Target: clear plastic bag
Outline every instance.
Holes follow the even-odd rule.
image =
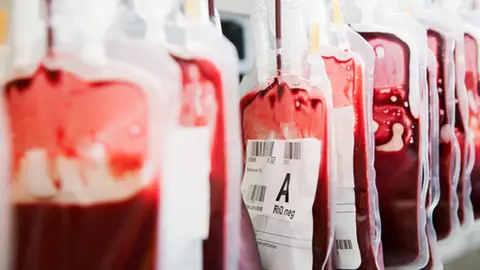
[[[329,21],[325,7],[317,1],[313,1],[309,8],[310,24],[321,24],[321,30],[319,40],[326,70],[332,87],[333,104],[332,113],[332,121],[337,143],[335,150],[337,160],[336,229],[335,233],[336,241],[335,264],[338,269],[383,269],[383,257],[380,242],[380,223],[378,199],[375,183],[373,144],[373,132],[371,124],[372,114],[372,89],[368,90],[368,72],[364,59],[358,54],[352,51],[350,37],[356,42],[361,42],[360,46],[365,45],[369,50],[371,58],[371,72],[373,72],[373,51],[367,42],[359,35],[345,26],[339,12],[338,3],[332,3],[333,15],[333,24]]]
[[[454,128],[456,115],[455,108],[455,72],[453,50],[455,45],[455,41],[452,26],[448,21],[441,19],[437,19],[442,16],[438,9],[434,9],[431,5],[426,5],[428,1],[404,1],[405,8],[411,9],[413,16],[422,23],[427,30],[428,44],[429,48],[435,55],[437,62],[437,86],[439,98],[439,106],[440,154],[440,188],[441,194],[439,203],[434,211],[433,220],[438,239],[453,239],[459,231],[460,226],[457,213],[459,208],[459,200],[456,192],[460,173],[460,150]]]
[[[238,189],[241,179],[241,132],[239,128],[238,99],[238,62],[235,48],[208,19],[208,15],[205,9],[201,7],[202,1],[185,1],[184,9],[186,14],[180,14],[178,10],[167,32],[170,53],[182,70],[183,80],[183,95],[184,101],[182,105],[180,123],[185,126],[196,127],[206,126],[210,128],[213,134],[211,152],[210,192],[211,196],[210,207],[210,224],[208,236],[203,245],[203,269],[235,269],[239,267],[249,267],[254,270],[260,267],[257,254],[250,221],[244,215],[245,211],[241,211],[240,199]],[[202,93],[194,93],[195,87],[201,85]],[[247,249],[252,253],[238,253]],[[196,12],[194,5],[199,5]]]
[[[443,24],[448,21],[449,28],[454,35],[455,45],[454,49],[455,95],[455,133],[460,149],[460,173],[457,190],[459,200],[458,219],[463,228],[469,228],[473,223],[473,211],[470,198],[471,186],[470,175],[473,167],[474,159],[474,149],[473,136],[468,125],[469,123],[469,110],[467,90],[465,86],[465,31],[467,31],[467,25],[458,12],[460,2],[440,1],[435,8],[437,11],[431,19],[437,24]],[[445,21],[445,13],[448,19]]]
[[[478,96],[480,93],[480,77],[478,77],[478,72],[480,69],[480,62],[479,57],[480,47],[478,43],[478,35],[468,35],[468,38],[466,35],[465,45],[466,55],[469,55],[466,60],[467,68],[466,80],[467,90],[471,91],[476,89],[475,93],[469,94],[469,103],[471,108],[470,121],[469,125],[474,136],[475,154],[475,163],[471,175],[472,189],[471,198],[474,210],[474,214],[476,219],[480,218],[480,138],[479,128],[477,123],[480,123],[480,119],[478,117],[478,111],[476,112],[472,110],[473,100],[476,100],[477,104],[480,100]],[[480,28],[479,9],[475,9],[465,13],[463,17],[465,21],[475,28],[474,32],[478,32]],[[477,60],[477,66],[473,67],[473,61]],[[475,46],[477,50],[475,53],[474,48]],[[473,73],[476,68],[477,73]],[[477,105],[477,111],[480,105]]]
[[[171,106],[174,102],[161,93],[161,82],[152,74],[128,64],[108,59],[105,55],[105,47],[102,40],[114,15],[115,3],[104,1],[99,5],[93,1],[84,1],[77,12],[82,19],[78,25],[83,47],[79,50],[60,49],[63,42],[72,42],[64,36],[54,36],[64,24],[52,24],[54,47],[48,47],[48,56],[43,55],[41,44],[46,44],[44,26],[38,18],[39,2],[26,0],[14,2],[16,21],[14,47],[16,72],[4,89],[11,131],[16,135],[12,140],[12,151],[14,175],[10,186],[13,206],[15,248],[13,252],[13,269],[111,269],[154,268],[153,254],[156,247],[155,235],[158,222],[160,170],[164,136],[168,129],[167,121]],[[31,31],[23,31],[28,27]]]
[[[383,254],[383,250],[381,240],[381,224],[378,200],[378,194],[376,186],[374,163],[374,136],[366,136],[367,152],[367,157],[372,157],[367,165],[371,168],[368,171],[368,182],[362,184],[357,182],[356,185],[360,190],[368,190],[368,204],[357,202],[357,208],[357,215],[369,217],[366,219],[360,218],[361,222],[357,220],[357,228],[365,227],[369,228],[363,238],[359,238],[360,245],[364,245],[369,248],[363,248],[362,261],[362,266],[358,269],[384,269]],[[362,38],[359,34],[349,27],[346,27],[345,32],[350,44],[351,50],[360,56],[364,64],[363,83],[363,99],[365,103],[365,119],[372,119],[373,81],[375,55],[373,50],[366,40]],[[367,134],[373,134],[372,120],[366,121],[366,128]],[[363,205],[362,207],[358,207],[359,205]]]
[[[437,237],[433,222],[433,213],[440,199],[440,183],[439,166],[440,162],[439,147],[439,100],[437,84],[437,70],[438,70],[436,58],[432,51],[429,50],[428,55],[428,68],[429,104],[429,156],[430,168],[429,175],[430,179],[429,188],[427,196],[427,234],[429,246],[429,252],[430,256],[428,264],[424,269],[440,269],[443,267],[442,262],[437,249]]]
[[[333,201],[334,185],[331,181],[334,176],[332,151],[333,139],[330,135],[329,116],[331,101],[331,88],[323,66],[323,61],[319,54],[309,56],[309,61],[303,57],[307,52],[306,22],[300,19],[302,13],[299,1],[282,1],[282,27],[273,23],[275,8],[266,6],[264,1],[256,1],[252,18],[256,33],[255,38],[257,52],[265,52],[264,57],[257,58],[257,75],[246,76],[241,89],[251,88],[243,95],[241,105],[243,136],[246,162],[242,190],[243,196],[253,222],[260,251],[263,268],[273,269],[331,269],[331,250],[333,243],[334,217]],[[276,29],[277,38],[283,39],[285,47],[281,47],[279,75],[270,76],[273,64],[273,55],[268,42],[271,29]],[[311,69],[311,78],[304,73],[304,69]]]
[[[352,24],[353,28],[369,41],[376,54],[374,84],[373,112],[376,148],[375,157],[376,181],[379,194],[380,214],[382,221],[382,239],[386,267],[422,267],[428,262],[428,246],[426,234],[426,217],[425,200],[428,183],[428,130],[426,72],[426,49],[420,48],[425,31],[413,20],[403,14],[381,9],[376,10],[373,2],[370,6],[364,2],[360,10],[351,9],[349,16],[353,18],[360,17],[361,21]],[[408,201],[409,207],[404,207]]]

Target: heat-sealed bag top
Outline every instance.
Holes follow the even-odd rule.
[[[472,192],[470,197],[472,201],[474,212],[474,216],[476,219],[480,218],[480,134],[480,120],[479,116],[480,100],[479,96],[480,92],[480,48],[478,32],[480,29],[480,20],[478,16],[480,15],[480,11],[478,8],[467,11],[463,14],[463,18],[468,24],[474,28],[466,31],[465,36],[466,75],[465,81],[469,97],[470,118],[469,125],[474,138],[475,152],[475,160],[473,169],[471,175]]]
[[[267,269],[330,269],[334,222],[332,199],[334,191],[330,176],[336,172],[330,166],[332,149],[329,122],[329,109],[332,103],[330,85],[317,43],[314,49],[306,59],[308,46],[306,22],[303,15],[302,7],[298,1],[277,1],[275,7],[267,9],[266,3],[261,0],[255,2],[252,17],[254,23],[257,52],[265,51],[257,60],[257,77],[256,83],[246,82],[253,86],[243,97],[240,104],[246,163],[242,187],[242,193],[254,225],[263,267]],[[274,32],[277,39],[277,75],[270,76],[270,65],[273,61],[268,44],[268,36]],[[305,73],[306,68],[312,71],[309,77]]]
[[[39,19],[39,0],[22,0],[13,2],[14,18],[14,74],[5,87],[5,97],[12,138],[13,177],[10,186],[14,218],[13,231],[16,246],[13,252],[13,269],[137,269],[154,267],[149,254],[155,251],[155,231],[158,226],[160,166],[165,132],[168,128],[167,121],[171,106],[174,102],[161,93],[161,80],[140,68],[107,58],[103,41],[107,29],[113,21],[116,3],[112,1],[82,1],[75,24],[82,46],[62,46],[73,40],[54,33],[65,33],[61,27],[67,27],[67,18],[60,23],[56,16],[61,17],[63,10],[49,16],[52,22],[49,39],[45,38],[45,25]],[[43,49],[48,40],[47,57]],[[59,1],[48,8],[54,10]]]
[[[324,2],[313,0],[308,7],[310,20],[310,27],[321,26],[319,41],[326,69],[332,88],[333,105],[332,114],[332,122],[337,144],[335,150],[337,165],[336,222],[335,234],[336,240],[335,264],[338,269],[383,269],[382,253],[380,246],[380,221],[373,163],[374,153],[373,130],[371,125],[372,113],[372,91],[365,88],[368,79],[365,62],[360,55],[352,51],[338,3],[334,1],[332,6],[334,25],[328,18],[328,14]],[[373,55],[373,51],[361,36],[356,34],[364,43]],[[373,72],[373,58],[371,67]]]
[[[171,23],[167,29],[168,47],[172,56],[180,67],[182,74],[183,91],[182,96],[183,100],[180,113],[180,125],[187,128],[201,128],[211,135],[209,151],[209,190],[210,194],[208,228],[201,252],[203,259],[203,269],[235,269],[239,267],[238,254],[239,248],[243,249],[248,244],[254,255],[248,253],[246,266],[255,269],[260,266],[254,250],[256,249],[253,239],[253,232],[250,221],[246,218],[239,219],[241,202],[238,190],[241,178],[241,133],[239,127],[238,98],[238,61],[235,48],[208,19],[204,0],[184,1],[183,13],[179,10],[172,16]],[[244,235],[239,243],[239,229]],[[246,243],[244,239],[251,239],[251,243]]]
[[[454,127],[456,122],[455,101],[455,70],[454,57],[455,37],[454,30],[448,22],[442,19],[433,20],[441,15],[437,10],[428,5],[427,1],[404,1],[405,8],[411,10],[411,14],[427,29],[428,45],[430,50],[434,53],[437,63],[437,90],[439,97],[439,115],[440,147],[439,151],[440,159],[440,166],[439,170],[440,178],[440,188],[441,194],[439,203],[435,210],[433,216],[435,229],[439,240],[445,239],[450,237],[454,238],[460,226],[457,213],[458,209],[458,197],[456,193],[460,171],[460,150]]]
[[[376,182],[379,195],[380,213],[382,220],[382,241],[386,267],[422,267],[428,261],[428,252],[425,227],[426,223],[425,194],[428,183],[428,119],[426,113],[426,49],[420,48],[425,32],[415,21],[401,13],[392,12],[387,9],[375,11],[375,1],[356,1],[356,5],[347,9],[347,15],[358,21],[352,21],[352,27],[368,41],[375,51],[375,62],[373,108],[373,116],[375,135],[375,158]],[[386,17],[392,17],[391,22]],[[404,19],[405,23],[400,24]]]

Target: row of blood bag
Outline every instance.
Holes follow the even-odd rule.
[[[27,270],[176,270],[229,269],[260,270],[260,262],[253,229],[239,190],[242,173],[242,160],[239,110],[238,58],[234,46],[223,37],[212,1],[196,0],[135,0],[122,5],[116,0],[14,0],[12,4],[8,42],[1,45],[1,76],[3,91],[1,106],[1,172],[6,184],[2,188],[0,270]]]
[[[240,110],[245,162],[241,191],[253,224],[263,269],[275,270],[334,269],[443,269],[437,243],[448,245],[471,228],[476,218],[480,218],[480,9],[476,9],[474,0],[353,0],[340,3],[336,0],[254,0],[251,17],[256,53],[256,68],[242,80]]]

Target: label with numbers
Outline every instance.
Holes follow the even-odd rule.
[[[270,270],[311,270],[313,263],[312,247],[313,227],[312,209],[315,198],[321,161],[322,145],[321,141],[316,139],[298,139],[294,140],[248,140],[247,149],[245,172],[241,188],[244,200],[252,220],[262,261],[263,268]]]
[[[358,269],[361,264],[361,255],[357,239],[356,217],[354,169],[354,130],[355,118],[353,106],[347,106],[340,108],[335,108],[332,113],[335,136],[334,144],[335,146],[334,157],[336,161],[336,171],[335,173],[337,181],[336,208],[336,223],[335,227],[336,249],[337,254],[336,259],[336,266],[340,269]]]

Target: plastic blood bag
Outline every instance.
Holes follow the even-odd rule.
[[[429,96],[429,146],[430,180],[426,203],[427,211],[427,223],[426,227],[428,240],[430,257],[427,265],[424,269],[436,269],[443,266],[437,250],[437,237],[433,223],[433,212],[439,201],[440,197],[440,189],[439,162],[440,158],[439,153],[439,112],[439,103],[437,84],[437,60],[432,51],[428,51],[427,68],[427,73]]]
[[[238,101],[237,80],[238,73],[237,58],[234,48],[210,22],[203,1],[185,1],[185,14],[180,15],[176,25],[176,33],[170,33],[169,40],[171,54],[181,69],[183,81],[182,100],[179,122],[181,126],[197,129],[202,128],[208,129],[211,135],[206,143],[210,146],[209,200],[209,225],[202,249],[203,264],[201,269],[230,269],[239,266],[239,251],[245,251],[245,246],[253,255],[246,252],[244,266],[257,270],[260,266],[258,255],[254,253],[256,249],[251,224],[248,219],[241,217],[240,199],[238,189],[241,177],[241,146],[238,109],[235,105]],[[175,36],[180,32],[185,34],[183,43],[176,44]],[[237,237],[239,233],[248,237],[242,237],[240,247]]]
[[[211,169],[210,175],[211,189],[211,207],[212,215],[210,223],[210,227],[209,240],[204,243],[204,269],[222,269],[222,259],[224,250],[222,240],[226,232],[223,223],[223,219],[216,217],[221,217],[225,211],[225,193],[224,195],[226,176],[226,167],[224,155],[225,151],[224,124],[223,87],[220,73],[214,64],[208,60],[196,59],[189,60],[175,57],[181,68],[183,75],[183,101],[180,114],[180,125],[187,127],[210,127],[214,133],[211,149],[211,164],[215,164]],[[216,253],[215,257],[211,256]]]
[[[376,149],[375,154],[376,181],[379,192],[380,206],[382,221],[382,240],[385,253],[386,264],[396,265],[414,261],[420,252],[418,244],[418,200],[422,178],[422,164],[419,156],[421,151],[420,142],[419,120],[410,110],[411,102],[420,102],[409,98],[410,84],[410,49],[407,44],[397,37],[391,34],[375,33],[361,33],[363,37],[367,39],[376,53],[376,62],[374,80],[374,98],[373,113]],[[405,207],[404,202],[412,203],[410,207]]]
[[[278,2],[276,4],[276,19],[283,15],[283,23],[275,26],[277,38],[289,40],[289,44],[285,44],[285,54],[278,56],[277,68],[280,74],[269,78],[268,71],[272,58],[264,57],[257,59],[258,79],[256,86],[243,96],[240,106],[242,119],[243,138],[246,160],[242,191],[243,196],[253,222],[262,261],[263,268],[273,269],[324,269],[328,265],[333,236],[332,213],[330,209],[331,190],[329,161],[330,157],[328,113],[331,102],[330,87],[320,54],[316,54],[310,58],[313,71],[310,80],[302,74],[301,67],[307,63],[302,60],[301,55],[307,48],[306,35],[303,20],[298,20],[301,8],[298,2]],[[268,46],[262,39],[268,36],[265,18],[266,9],[259,0],[255,5],[257,14],[251,15],[256,27],[256,47],[260,52],[264,48],[265,56],[269,55]]]
[[[250,183],[245,191],[245,200],[250,212],[256,211],[260,213],[273,211],[270,217],[262,215],[252,216],[263,261],[267,260],[276,261],[268,249],[278,250],[283,249],[282,254],[286,254],[290,248],[301,254],[290,259],[286,257],[284,263],[293,269],[299,266],[292,263],[298,262],[295,257],[308,259],[303,263],[317,265],[316,261],[319,257],[320,264],[313,269],[321,269],[322,259],[327,257],[328,243],[325,231],[329,230],[324,199],[329,196],[324,189],[328,188],[327,171],[326,166],[319,166],[320,161],[324,162],[327,157],[321,143],[327,140],[326,129],[326,106],[321,95],[317,96],[301,88],[291,88],[284,82],[280,83],[276,80],[266,89],[251,93],[242,99],[242,125],[244,132],[244,141],[247,152],[246,177],[262,173],[278,174],[276,178],[283,178],[277,184],[261,183]],[[305,160],[317,163],[311,164],[304,164],[314,167],[312,172],[303,176],[307,182],[296,187],[292,185],[299,193],[290,195],[289,185],[304,174],[301,169],[289,169],[289,164],[279,165],[285,169],[275,169],[275,163],[302,163],[302,153]],[[285,238],[291,233],[283,219],[291,219],[302,218],[297,224],[305,226],[302,234],[291,240],[291,247],[284,247],[281,242],[282,234]],[[262,166],[263,160],[270,160],[272,169],[263,171]],[[302,198],[297,206],[290,204],[290,198],[298,200]],[[309,248],[313,245],[314,249],[313,254],[317,255],[312,263],[312,252]],[[298,213],[299,209],[305,203],[306,211]],[[317,151],[316,156],[308,156],[308,152]],[[262,223],[269,223],[269,218],[272,227],[264,227]],[[275,216],[285,217],[275,223]],[[281,236],[277,237],[270,234],[276,232]],[[248,180],[244,179],[244,186]],[[313,206],[313,217],[311,213]]]
[[[454,89],[450,83],[454,76],[449,70],[447,65],[453,65],[453,54],[449,60],[447,53],[449,44],[446,39],[446,37],[436,30],[430,29],[428,32],[428,42],[430,50],[435,54],[437,61],[437,86],[439,97],[439,113],[440,135],[440,184],[441,195],[439,204],[435,210],[434,217],[434,223],[437,236],[439,240],[447,238],[459,225],[456,213],[458,206],[458,198],[456,194],[456,190],[452,187],[452,183],[457,183],[458,175],[457,162],[456,152],[458,148],[458,143],[456,137],[452,136],[453,132],[452,128],[455,121],[452,117],[451,107],[448,107],[451,103],[450,99],[453,98],[453,93]]]
[[[15,246],[13,258],[14,269],[137,269],[154,267],[149,254],[154,250],[158,215],[159,174],[153,164],[158,164],[157,156],[149,149],[161,149],[158,144],[151,144],[150,135],[161,140],[160,126],[149,119],[154,115],[162,115],[161,111],[154,108],[167,107],[155,93],[162,86],[153,77],[134,67],[111,61],[104,57],[102,42],[95,38],[90,38],[87,48],[77,53],[80,57],[57,57],[53,54],[39,65],[25,66],[26,63],[38,63],[34,57],[26,61],[15,61],[16,68],[24,67],[32,72],[15,76],[5,87],[5,96],[12,137],[12,151],[14,175],[11,184],[11,199],[14,205],[14,230]],[[21,21],[23,26],[40,27],[36,12],[24,13],[25,7],[38,11],[38,1],[15,1],[14,6],[16,22]],[[39,48],[39,32],[24,31],[31,38],[15,39],[14,53],[19,57],[33,56],[32,51]],[[108,26],[108,20],[101,20],[98,15],[114,9],[104,1],[105,5],[96,6],[98,12],[85,19],[96,23],[98,34]],[[90,34],[83,32],[84,38]]]
[[[15,269],[99,269],[104,263],[116,269],[127,269],[143,264],[142,255],[151,248],[151,238],[156,226],[158,179],[151,178],[143,184],[138,177],[146,165],[147,144],[145,135],[136,133],[147,129],[147,111],[137,109],[145,104],[145,98],[139,88],[128,83],[109,81],[86,82],[71,74],[58,71],[50,71],[42,67],[31,78],[14,80],[5,86],[8,113],[12,123],[12,132],[16,135],[13,141],[14,167],[15,177],[12,184],[12,199],[15,203],[14,214],[16,221],[15,231],[17,248],[15,259]],[[129,112],[130,119],[117,126],[126,128],[124,133],[106,129],[111,121],[121,121],[124,112]],[[92,246],[85,250],[86,235],[96,235]],[[130,233],[120,239],[114,227]],[[111,263],[107,261],[107,254],[117,259]],[[39,133],[32,130],[40,126],[43,131]],[[57,91],[70,92],[60,96]],[[38,243],[47,243],[48,247],[43,247]],[[44,106],[36,106],[40,101]]]
[[[319,41],[324,44],[336,44],[336,47],[330,46],[324,56],[327,71],[332,87],[333,103],[332,118],[335,128],[336,137],[339,142],[336,149],[338,174],[337,188],[336,242],[336,267],[342,269],[383,269],[383,256],[380,244],[380,231],[378,197],[375,183],[373,146],[374,142],[372,127],[370,123],[372,115],[372,95],[373,85],[367,74],[373,73],[374,57],[373,49],[361,36],[344,25],[342,15],[338,1],[332,1],[332,7],[334,16],[334,33],[336,37],[332,39],[327,36],[322,36]],[[354,46],[361,55],[354,51]],[[326,26],[325,33],[329,31]],[[344,143],[349,141],[353,144]]]
[[[465,43],[466,69],[466,75],[465,82],[469,97],[469,103],[470,113],[469,126],[474,137],[475,155],[475,162],[471,175],[472,193],[470,197],[473,205],[475,219],[480,219],[480,137],[480,129],[479,125],[480,121],[479,114],[479,107],[480,83],[479,70],[480,62],[478,52],[478,31],[480,24],[478,18],[478,8],[473,8],[475,9],[465,12],[463,15],[464,20],[467,21],[469,26],[474,28],[474,31],[470,31],[471,33],[465,33],[464,39]],[[477,106],[473,107],[476,101]]]
[[[346,257],[340,258],[340,264],[349,265],[348,269],[357,269],[364,259],[360,257],[360,250],[359,243],[363,244],[364,252],[368,252],[369,248],[368,231],[364,224],[356,224],[355,228],[350,228],[357,220],[356,215],[357,211],[369,211],[365,209],[356,209],[357,202],[361,201],[359,207],[368,207],[355,190],[361,189],[356,183],[368,184],[368,168],[366,137],[365,138],[366,121],[363,108],[363,77],[361,65],[357,64],[354,59],[348,58],[342,61],[332,56],[324,58],[326,68],[332,87],[333,104],[332,117],[335,121],[335,133],[339,142],[336,149],[339,178],[337,185],[337,216],[336,243],[337,253],[347,253],[335,255]],[[341,269],[346,269],[345,266],[336,265]],[[367,193],[361,195],[368,197]]]
[[[472,134],[468,126],[469,122],[468,94],[465,85],[465,34],[470,32],[468,25],[459,13],[460,2],[456,1],[438,1],[437,6],[438,14],[433,18],[444,21],[447,17],[448,24],[454,34],[455,47],[453,52],[454,56],[455,88],[455,94],[454,98],[455,104],[455,117],[454,132],[459,144],[460,152],[459,160],[460,164],[459,168],[460,172],[457,189],[457,193],[459,201],[458,218],[463,228],[469,228],[473,223],[473,212],[470,198],[471,186],[470,176],[474,159],[474,146]]]
[[[454,128],[456,115],[455,110],[456,103],[455,102],[455,68],[453,50],[455,45],[456,31],[462,28],[454,22],[445,21],[445,12],[424,3],[429,1],[403,1],[404,6],[411,10],[416,19],[427,29],[427,41],[429,49],[432,51],[436,58],[437,68],[436,82],[439,99],[439,112],[438,116],[439,126],[439,138],[440,144],[439,153],[440,200],[434,211],[433,219],[436,232],[439,240],[455,235],[460,226],[457,212],[459,206],[458,197],[456,191],[458,183],[460,171],[460,150]]]
[[[402,267],[421,268],[428,263],[428,247],[426,233],[425,191],[428,183],[428,135],[427,131],[428,119],[426,112],[426,68],[426,51],[421,44],[426,40],[425,30],[409,15],[395,9],[396,3],[389,1],[356,1],[356,5],[347,11],[347,15],[352,22],[352,28],[358,32],[369,42],[375,53],[375,62],[373,96],[373,126],[375,133],[375,156],[376,184],[378,190],[382,228],[382,242],[384,258],[386,267]]]
[[[357,200],[356,204],[357,216],[366,218],[357,218],[357,224],[359,241],[360,249],[362,252],[362,264],[359,269],[384,269],[383,256],[383,252],[380,233],[381,229],[379,208],[378,203],[378,195],[375,183],[374,168],[374,160],[363,157],[374,156],[374,149],[373,145],[374,141],[373,132],[371,136],[364,135],[365,143],[362,145],[363,140],[359,139],[355,136],[356,140],[361,147],[355,148],[355,152],[361,157],[355,159],[356,164],[361,165],[355,167],[357,172],[368,177],[356,177],[356,196]],[[357,86],[355,107],[361,110],[363,101],[364,110],[358,113],[359,117],[365,117],[365,119],[372,119],[373,74],[374,72],[375,54],[370,44],[351,28],[345,28],[345,33],[349,41],[350,47],[353,52],[360,55],[364,66],[364,71],[360,70],[355,78],[357,83],[362,83],[362,86]],[[372,128],[372,120],[365,122],[364,131]],[[368,174],[360,169],[366,165],[372,171]],[[362,128],[359,122],[357,132],[361,132]],[[364,98],[359,97],[363,92]],[[365,160],[369,160],[364,164]]]

